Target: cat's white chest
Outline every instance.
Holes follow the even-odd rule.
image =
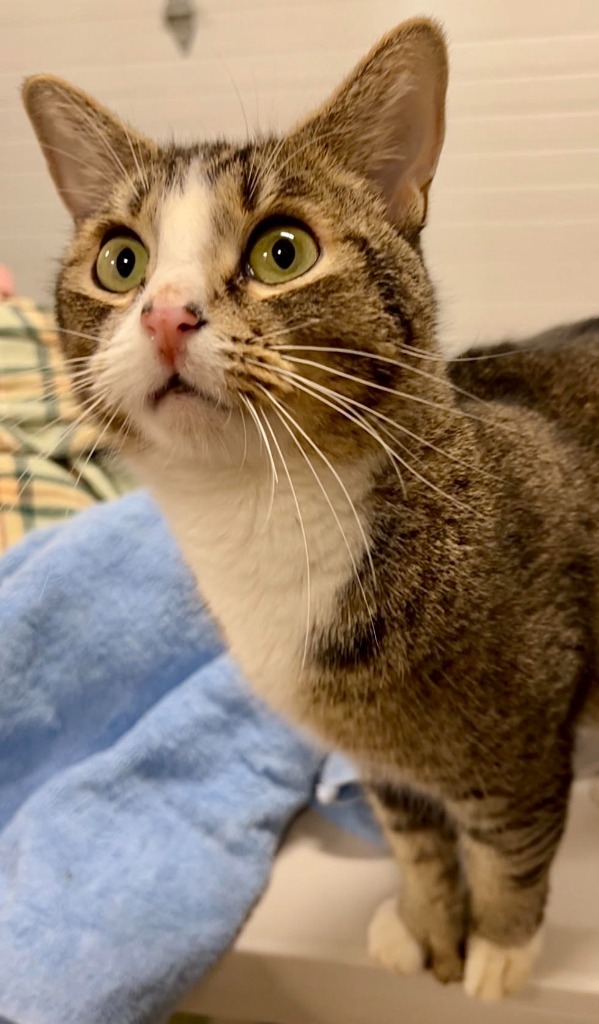
[[[360,522],[351,494],[328,482],[326,499],[319,484],[299,465],[293,474],[294,490],[281,478],[273,494],[268,479],[257,482],[250,472],[231,471],[184,473],[173,469],[162,474],[158,482],[153,478],[153,489],[199,585],[199,589],[222,627],[228,645],[255,690],[275,709],[295,719],[303,717],[300,688],[307,643],[313,634],[333,622],[337,596],[363,557],[365,526]]]

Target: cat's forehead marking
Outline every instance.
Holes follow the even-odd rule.
[[[196,166],[192,166],[181,183],[170,190],[165,197],[162,205],[159,223],[156,270],[151,283],[151,291],[155,297],[162,289],[175,287],[187,294],[187,301],[198,303],[204,301],[208,291],[205,270],[213,229],[213,197],[209,185]]]
[[[212,193],[207,183],[196,167],[189,170],[181,187],[172,189],[165,198],[161,209],[158,248],[159,263],[182,264],[196,261],[208,247],[211,231],[212,209]]]

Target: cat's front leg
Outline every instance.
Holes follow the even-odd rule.
[[[429,966],[440,981],[447,982],[461,979],[463,971],[462,949],[466,931],[466,908],[465,891],[457,853],[455,829],[440,805],[408,789],[390,784],[378,784],[369,786],[369,796],[397,861],[400,873],[400,886],[398,896],[385,901],[377,910],[370,924],[368,942],[370,955],[389,969],[408,974]]]
[[[499,798],[479,798],[451,805],[451,812],[459,826],[463,860],[470,896],[470,924],[466,955],[464,983],[467,994],[492,1002],[518,990],[526,983],[542,949],[543,930],[542,925],[548,890],[549,869],[564,829],[569,783],[563,776],[557,786],[555,781],[536,799],[530,797],[523,780],[523,798],[521,802]]]

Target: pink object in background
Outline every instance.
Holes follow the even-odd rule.
[[[0,263],[0,300],[7,299],[13,297],[15,293],[15,283],[14,278],[10,270],[4,265]]]

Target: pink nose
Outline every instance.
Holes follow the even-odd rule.
[[[198,330],[205,322],[192,310],[182,306],[156,306],[142,312],[141,317],[142,326],[156,346],[160,358],[170,370],[175,368],[178,360],[186,347],[188,332]]]

